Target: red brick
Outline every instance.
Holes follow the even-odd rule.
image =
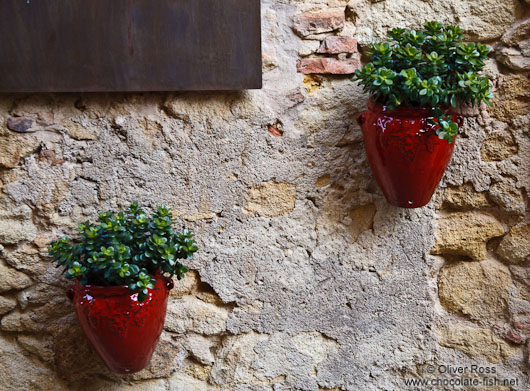
[[[509,330],[506,335],[505,337],[509,340],[517,344],[519,344],[523,343],[523,340],[521,336],[517,333],[511,330]]]
[[[272,135],[276,137],[281,137],[283,134],[283,130],[282,130],[276,125],[269,125],[268,130],[268,132]]]
[[[304,74],[353,74],[358,68],[359,63],[358,59],[350,58],[341,60],[333,58],[308,58],[304,59],[297,60],[297,71]]]
[[[318,51],[318,53],[336,54],[345,53],[358,53],[357,40],[350,37],[331,36],[326,38],[322,42]]]
[[[293,29],[299,36],[304,37],[315,34],[330,32],[340,29],[344,26],[345,20],[345,10],[342,8],[335,8],[337,9],[332,9],[300,14],[295,16],[293,19],[294,24]]]

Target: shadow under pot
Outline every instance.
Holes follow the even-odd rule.
[[[138,302],[138,294],[130,291],[127,286],[106,286],[82,285],[78,281],[67,290],[67,295],[74,305],[77,318],[85,335],[95,350],[111,371],[123,374],[138,372],[146,367],[155,349],[162,331],[165,319],[169,292],[173,287],[173,280],[164,276],[159,273],[155,273],[156,284],[153,289],[149,289],[147,298],[142,302]]]
[[[388,202],[393,205],[404,208],[416,208],[424,206],[429,202],[440,181],[451,158],[454,147],[455,139],[451,144],[444,139],[440,139],[436,134],[436,126],[428,121],[433,118],[430,113],[430,108],[422,107],[409,107],[401,106],[391,111],[386,107],[371,100],[368,105],[368,109],[359,114],[357,120],[362,130],[365,149],[370,166],[377,182]],[[463,117],[449,110],[449,114],[456,119],[458,126],[462,125]]]

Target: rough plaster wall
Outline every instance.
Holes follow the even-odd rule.
[[[227,93],[37,95],[0,97],[0,188],[0,317],[0,390],[256,390],[412,390],[404,378],[432,378],[429,365],[494,366],[500,379],[518,379],[518,386],[479,388],[495,390],[527,390],[530,321],[528,204],[530,151],[529,74],[524,68],[526,32],[500,39],[515,21],[528,18],[528,4],[518,0],[430,1],[263,1],[262,10],[264,67],[263,90]],[[511,68],[490,59],[487,69],[499,93],[493,108],[482,108],[467,119],[442,187],[426,208],[407,210],[390,207],[385,201],[370,173],[355,117],[364,107],[366,96],[346,77],[303,76],[296,73],[296,59],[327,35],[355,36],[362,46],[392,26],[417,26],[429,19],[460,23],[472,38],[524,53],[510,57]],[[147,206],[165,203],[173,207],[178,225],[195,231],[201,250],[189,265],[192,270],[176,287],[170,298],[165,330],[149,368],[127,377],[111,374],[93,353],[81,333],[63,289],[68,285],[46,255],[46,243],[60,235],[73,233],[76,225],[102,210],[121,208],[134,199]],[[303,41],[291,30],[293,15],[330,8],[343,8],[347,19],[342,30]],[[13,116],[28,119],[26,132],[13,132],[5,124]]]

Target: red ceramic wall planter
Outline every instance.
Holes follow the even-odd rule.
[[[125,374],[140,371],[147,365],[153,353],[162,330],[165,319],[168,295],[173,286],[172,280],[157,273],[154,277],[157,281],[153,289],[149,290],[148,297],[140,304],[137,299],[137,293],[132,294],[126,286],[104,286],[82,285],[78,282],[67,290],[67,295],[73,302],[78,320],[86,336],[96,351],[105,363],[112,371]]]
[[[437,138],[435,126],[427,122],[430,116],[428,108],[399,107],[392,112],[386,107],[370,101],[367,110],[359,114],[357,120],[361,127],[368,160],[376,180],[389,203],[396,206],[406,208],[415,208],[424,206],[429,202],[442,177],[451,157],[454,146],[454,141],[450,144],[445,140]],[[460,126],[462,122],[462,117],[451,113]]]

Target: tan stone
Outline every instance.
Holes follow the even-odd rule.
[[[331,175],[329,174],[325,174],[321,176],[320,176],[315,183],[315,186],[321,188],[319,187],[324,187],[328,185],[331,181]]]
[[[505,75],[499,82],[492,102],[492,106],[489,106],[487,110],[491,116],[505,122],[509,122],[516,117],[530,113],[530,101],[529,97],[530,85],[530,73],[523,74]]]
[[[294,209],[296,197],[296,186],[293,184],[268,181],[256,186],[252,187],[246,196],[246,200],[244,208],[245,211],[263,217],[277,217],[285,215],[289,213]]]
[[[22,135],[14,134],[6,137],[0,135],[0,168],[14,168],[19,162],[23,158],[36,151],[39,144],[35,137],[27,135]]]
[[[170,292],[170,296],[180,296],[189,294],[196,289],[199,282],[200,282],[199,277],[197,271],[191,270],[185,274],[184,278],[180,280],[174,279],[174,288]]]
[[[507,178],[492,185],[489,190],[489,194],[491,201],[502,208],[506,212],[513,214],[524,215],[526,210],[526,202],[521,190],[517,188],[515,180]]]
[[[32,280],[28,276],[23,273],[9,267],[5,265],[3,261],[0,260],[0,292],[5,292],[14,289],[22,289],[27,287],[32,284]]]
[[[141,128],[145,136],[151,139],[155,138],[158,135],[162,132],[163,126],[159,121],[150,120],[149,118],[142,118],[137,120],[137,121]]]
[[[173,373],[175,366],[174,362],[177,356],[182,354],[183,350],[181,346],[174,341],[168,333],[163,332],[151,359],[150,360],[147,367],[141,371],[131,375],[132,379],[139,380],[157,378],[167,378]]]
[[[504,229],[501,223],[491,215],[477,212],[456,212],[440,217],[437,222],[438,224],[435,235],[436,235],[435,245],[431,251],[432,254],[445,254],[464,255],[476,260],[484,259],[486,255],[486,244],[490,239],[500,236],[504,234]]]
[[[216,214],[212,212],[196,212],[198,213],[187,214],[180,216],[184,219],[188,221],[193,222],[203,220],[208,220],[213,218],[217,215]]]
[[[504,259],[511,263],[517,264],[528,260],[530,256],[530,224],[520,227],[515,226],[510,230],[509,234],[504,237],[497,248],[496,253]]]
[[[82,381],[90,381],[95,378],[99,377],[103,374],[105,377],[112,378],[112,374],[93,350],[77,322],[62,324],[55,334],[54,341],[52,346],[54,357],[54,366],[59,376],[69,382]]]
[[[328,338],[319,332],[315,331],[303,332],[298,334],[292,338],[293,342],[299,351],[313,358],[315,365],[326,359],[330,353],[335,352],[338,348],[338,344],[335,340]]]
[[[255,380],[252,374],[251,367],[256,357],[255,347],[261,342],[266,340],[268,336],[264,334],[259,334],[251,331],[250,333],[228,337],[224,339],[221,347],[217,352],[216,357],[216,361],[210,372],[210,380],[213,384],[220,385],[228,384],[233,382],[248,383]]]
[[[494,335],[490,330],[483,328],[479,328],[464,326],[455,326],[444,327],[437,330],[438,339],[438,343],[442,346],[453,349],[459,350],[472,357],[482,358],[492,363],[499,363],[506,360],[516,353],[517,349],[511,347],[508,343]]]
[[[41,331],[47,327],[49,322],[72,313],[72,309],[70,305],[65,304],[66,298],[60,297],[52,300],[41,306],[22,311],[18,308],[6,315],[1,319],[0,326],[1,330],[10,331],[35,332]]]
[[[197,380],[207,381],[208,378],[210,374],[212,366],[210,365],[202,365],[198,363],[194,362],[191,363],[191,364],[187,366],[184,372],[186,374],[193,377],[194,378],[199,379]]]
[[[0,373],[0,386],[3,391],[39,391],[62,390],[55,377],[52,371],[42,365],[37,361],[32,359],[25,354],[24,350],[15,343],[0,335]]]
[[[24,335],[20,335],[17,337],[17,341],[21,347],[30,353],[35,355],[45,362],[49,363],[53,363],[54,356],[52,348],[53,342],[51,338],[47,337],[41,337],[41,338],[30,336]]]
[[[208,383],[204,381],[199,380],[195,378],[181,373],[177,371],[169,380],[169,391],[208,391]]]
[[[78,123],[74,122],[70,122],[66,128],[68,135],[72,138],[79,141],[86,140],[96,140],[97,136],[94,131],[94,130],[83,126]]]
[[[15,299],[11,297],[0,296],[0,315],[6,314],[8,312],[12,310],[16,307],[17,303],[16,299]]]
[[[48,284],[42,283],[38,283],[18,293],[17,298],[20,306],[23,311],[30,305],[42,305],[53,301],[54,300],[61,302],[64,302],[65,293],[65,289],[55,286]]]
[[[322,80],[320,76],[314,75],[305,75],[303,81],[304,86],[307,93],[311,93],[317,90],[322,84]]]
[[[23,205],[12,207],[8,204],[5,209],[0,210],[0,243],[5,244],[15,244],[21,241],[31,241],[37,236],[37,229],[31,221],[32,213],[31,208],[25,205]]]
[[[353,241],[356,241],[360,234],[365,231],[373,228],[373,222],[376,211],[376,205],[371,204],[365,205],[355,209],[351,210],[348,214],[352,222],[349,228],[351,236]]]
[[[301,57],[305,57],[310,55],[314,53],[319,49],[320,45],[320,41],[314,40],[304,40],[300,42],[300,46],[298,50],[298,55]]]
[[[480,262],[472,262],[462,261],[448,264],[441,269],[438,279],[439,296],[441,304],[449,311],[462,313],[478,320],[490,320],[504,317],[507,313],[508,308],[509,290],[512,283],[510,274],[506,267],[496,261],[488,259]]]
[[[512,134],[506,130],[498,131],[490,133],[484,141],[481,147],[481,157],[483,161],[502,161],[516,154],[518,150],[518,146]]]
[[[166,330],[179,333],[184,333],[190,331],[200,334],[209,335],[222,334],[226,329],[226,324],[228,317],[228,310],[209,303],[206,303],[193,296],[184,296],[182,297],[174,297],[168,302],[167,316],[165,326]]]
[[[502,42],[507,45],[512,46],[516,46],[522,41],[530,37],[530,17],[525,19],[517,22],[510,27],[505,33],[502,37]]]
[[[466,1],[458,0],[432,1],[416,0],[394,0],[378,2],[361,8],[356,4],[366,4],[366,1],[350,1],[348,5],[353,5],[351,9],[355,16],[357,31],[356,35],[360,43],[367,45],[375,39],[384,39],[389,28],[396,26],[420,29],[426,20],[441,20],[441,15],[445,16],[443,22],[457,25],[464,29],[467,38],[474,41],[479,40],[484,41],[501,37],[508,28],[516,21],[518,8],[517,1],[511,0],[470,0]]]
[[[185,336],[184,346],[191,356],[195,359],[200,363],[206,365],[212,365],[216,359],[212,353],[212,350],[216,348],[216,342],[210,338],[200,335],[194,334],[190,334]]]
[[[455,209],[470,209],[481,208],[491,206],[484,192],[476,192],[471,184],[466,184],[459,186],[448,187],[442,190],[442,198],[444,207]]]
[[[504,47],[497,50],[496,57],[497,60],[513,70],[520,71],[526,71],[530,70],[530,57],[524,55],[520,50],[513,48],[508,48]]]

